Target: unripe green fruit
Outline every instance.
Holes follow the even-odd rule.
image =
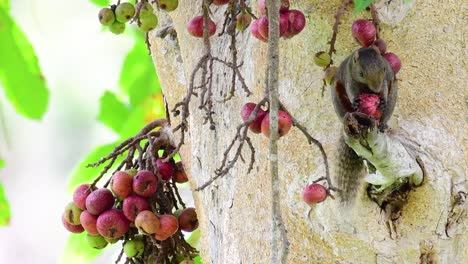
[[[96,249],[102,249],[106,247],[108,243],[101,235],[93,235],[87,234],[87,241],[90,246]]]
[[[139,26],[142,31],[147,32],[155,28],[158,24],[158,19],[156,15],[152,14],[152,15],[142,18],[140,18],[141,25]]]
[[[136,10],[139,10],[139,13],[140,19],[148,16],[153,15],[153,9],[152,5],[147,2],[139,2],[136,7]]]
[[[325,72],[325,74],[324,79],[326,84],[329,85],[332,83],[334,77],[337,70],[337,67],[331,66],[333,67],[329,67]]]
[[[119,238],[110,238],[104,237],[104,238],[108,243],[113,244],[119,241],[121,239]]]
[[[80,217],[82,210],[76,206],[77,205],[73,202],[70,202],[65,208],[64,216],[66,221],[70,224],[73,225],[79,225],[80,223]]]
[[[100,23],[105,26],[108,26],[113,24],[115,20],[115,15],[113,11],[109,8],[104,8],[100,10],[98,16]]]
[[[125,171],[127,173],[133,177],[134,176],[137,174],[138,170],[137,170],[133,168],[131,169],[129,169]]]
[[[122,34],[125,30],[125,24],[123,23],[121,23],[117,21],[116,21],[109,27],[111,32],[117,35],[120,34]]]
[[[133,5],[133,4],[126,2],[127,3],[122,3],[117,6],[115,10],[116,19],[118,22],[125,23],[131,20],[135,14],[135,8]]]
[[[159,0],[158,2],[161,9],[169,12],[175,10],[178,6],[178,0]]]
[[[320,67],[325,67],[329,65],[331,61],[331,58],[329,54],[323,51],[322,51],[315,53],[314,60],[315,64]]]
[[[124,251],[128,258],[138,257],[142,255],[144,251],[144,245],[143,241],[139,240],[130,240],[132,241],[127,241],[124,246]]]

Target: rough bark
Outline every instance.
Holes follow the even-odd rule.
[[[390,51],[398,54],[404,65],[399,74],[399,97],[394,116],[388,125],[405,133],[419,145],[428,174],[423,185],[409,194],[409,200],[398,221],[399,238],[391,239],[378,206],[369,200],[364,191],[352,212],[340,212],[336,201],[330,199],[310,209],[301,199],[301,192],[308,182],[324,175],[324,168],[319,150],[309,145],[301,133],[295,130],[278,141],[282,213],[290,242],[288,263],[461,263],[468,258],[468,237],[466,225],[466,204],[464,200],[466,192],[467,145],[466,108],[466,39],[467,32],[464,1],[441,1],[432,0],[416,2],[406,18],[394,27],[382,26],[381,37],[386,40]],[[260,135],[252,137],[256,151],[256,163],[253,171],[247,175],[247,164],[239,162],[228,175],[214,182],[210,187],[194,194],[203,235],[201,253],[205,263],[268,263],[270,259],[271,227],[271,194],[268,155],[268,139]],[[331,34],[334,12],[341,1],[291,1],[293,7],[306,13],[307,25],[302,33],[290,40],[281,40],[279,94],[283,103],[308,130],[322,142],[330,157],[336,154],[335,148],[342,126],[335,115],[329,93],[322,98],[321,91],[323,70],[313,64],[312,56],[319,50],[327,50],[327,42]],[[236,126],[241,122],[239,110],[243,103],[260,100],[263,96],[267,45],[257,40],[247,32],[239,34],[239,59],[245,63],[241,69],[253,95],[247,98],[241,88],[231,101],[214,104],[216,128],[215,132],[202,122],[204,116],[197,109],[196,99],[190,106],[189,133],[181,153],[190,175],[191,185],[193,189],[210,179],[221,160],[223,151],[234,135]],[[151,51],[170,110],[185,94],[188,79],[197,60],[203,53],[203,41],[192,37],[185,30],[186,23],[192,16],[201,14],[200,1],[179,1],[179,9],[169,14],[160,13],[160,24],[172,23],[177,31],[177,40],[167,36],[163,39],[157,37],[155,31],[150,33]],[[370,14],[349,12],[340,28],[334,61],[339,62],[357,46],[353,41],[350,33],[351,21],[358,17],[370,17]],[[221,99],[230,86],[230,69],[217,67],[215,95]],[[212,37],[212,49],[215,54],[229,58],[229,37]],[[213,8],[213,18],[219,28],[222,24],[224,7]],[[176,118],[171,118],[174,124],[180,121]],[[250,155],[246,149],[244,156]]]

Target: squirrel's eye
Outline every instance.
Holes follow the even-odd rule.
[[[362,71],[359,73],[361,78],[364,78],[364,75]]]

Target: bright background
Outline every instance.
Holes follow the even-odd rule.
[[[59,263],[69,234],[63,227],[60,220],[64,206],[72,199],[67,183],[75,167],[97,146],[119,140],[119,135],[98,121],[100,99],[106,90],[111,91],[128,104],[129,99],[119,86],[119,80],[124,59],[136,41],[135,34],[130,31],[123,35],[116,36],[102,29],[97,19],[98,7],[87,0],[10,0],[11,9],[10,13],[25,33],[35,50],[50,93],[48,109],[40,121],[30,120],[17,113],[5,98],[5,94],[0,87],[0,157],[6,161],[6,167],[0,170],[0,180],[4,185],[11,208],[12,218],[8,227],[0,227],[0,263]],[[113,263],[115,250],[106,250],[104,254],[96,259],[93,263]],[[77,256],[73,259],[62,259],[61,263],[87,263]]]

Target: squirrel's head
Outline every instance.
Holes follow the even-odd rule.
[[[385,65],[385,59],[380,55],[380,51],[374,46],[367,48],[361,48],[355,52],[354,51],[353,60],[352,75],[353,79],[361,83],[367,84],[370,90],[375,93],[381,93],[383,89],[386,68]]]

